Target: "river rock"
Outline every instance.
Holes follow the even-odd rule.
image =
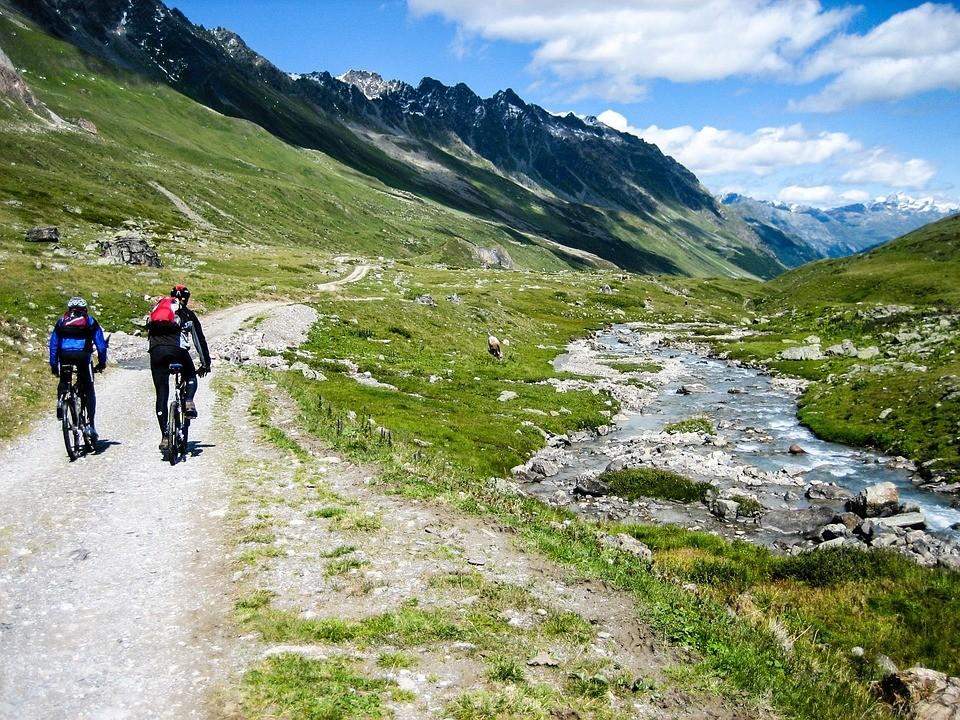
[[[820,483],[816,484],[812,484],[806,488],[805,495],[808,499],[815,500],[849,500],[853,498],[853,493],[845,488],[839,486],[833,483]]]
[[[601,497],[609,495],[611,491],[610,486],[606,483],[588,475],[582,475],[577,477],[575,486],[573,490],[574,495],[593,497]]]
[[[806,346],[798,346],[785,349],[780,354],[781,359],[786,360],[820,360],[824,359],[824,355],[819,345],[810,345]]]
[[[922,529],[926,527],[925,515],[921,512],[911,512],[898,514],[887,517],[880,517],[873,520],[875,526],[897,528],[911,528]]]
[[[615,458],[608,463],[605,469],[605,472],[618,472],[623,470],[627,468],[627,462],[622,458]]]
[[[849,512],[835,514],[832,520],[832,524],[842,524],[849,530],[854,530],[862,521],[860,517],[854,513]]]
[[[158,254],[154,248],[136,232],[116,235],[113,241],[99,242],[100,255],[107,263],[134,265],[142,265],[150,267],[161,267],[162,263]]]
[[[558,474],[560,470],[560,466],[555,462],[545,459],[537,459],[532,462],[529,469],[536,474],[545,477],[551,477]]]
[[[833,523],[823,527],[819,534],[820,538],[825,541],[831,540],[835,538],[844,538],[850,536],[850,531],[847,526],[841,523]]]
[[[848,509],[866,518],[875,518],[891,516],[898,513],[900,506],[898,491],[892,482],[882,482],[868,487],[855,498],[848,502]]]
[[[739,509],[739,503],[733,500],[727,499],[717,499],[710,505],[710,512],[720,519],[736,519]]]
[[[951,677],[943,673],[921,667],[913,667],[906,670],[893,672],[874,685],[874,690],[884,701],[893,706],[898,715],[915,720],[960,720],[960,678]]]
[[[60,235],[59,228],[55,226],[39,226],[31,229],[26,232],[25,237],[25,242],[41,242],[58,243],[60,240]]]
[[[789,447],[788,452],[792,455],[803,455],[807,453],[799,444],[793,444]]]
[[[607,547],[626,552],[639,558],[646,563],[652,563],[653,557],[652,552],[649,547],[635,538],[625,533],[622,533],[615,536],[603,534],[600,538],[601,544]]]
[[[703,383],[689,383],[681,386],[676,392],[676,394],[684,395],[688,395],[696,393],[703,393],[708,391],[708,388]]]

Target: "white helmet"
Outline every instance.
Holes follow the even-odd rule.
[[[67,306],[68,310],[77,309],[87,309],[87,302],[83,298],[78,296],[74,296],[68,301]]]

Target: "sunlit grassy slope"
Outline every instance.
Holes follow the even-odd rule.
[[[954,216],[923,227],[889,243],[861,254],[839,259],[819,261],[794,270],[769,283],[771,302],[786,301],[798,304],[877,302],[935,305],[960,308],[960,216]]]

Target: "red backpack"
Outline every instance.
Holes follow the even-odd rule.
[[[178,299],[171,297],[164,297],[157,304],[150,313],[149,319],[149,323],[153,330],[161,330],[168,329],[172,331],[179,331],[181,321],[178,312],[180,308],[180,304]]]

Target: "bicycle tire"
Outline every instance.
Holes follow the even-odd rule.
[[[180,422],[178,407],[178,403],[175,401],[170,404],[168,415],[167,434],[169,446],[168,451],[168,460],[172,466],[176,464],[179,458],[178,437],[178,426]]]
[[[61,423],[64,442],[67,454],[71,462],[77,459],[79,453],[74,441],[74,434],[75,424],[73,403],[71,398],[65,398],[63,402],[62,409],[63,410]]]
[[[95,450],[95,446],[90,437],[90,427],[89,420],[85,407],[81,407],[81,410],[79,414],[79,422],[78,426],[80,430],[84,454],[92,454]]]

